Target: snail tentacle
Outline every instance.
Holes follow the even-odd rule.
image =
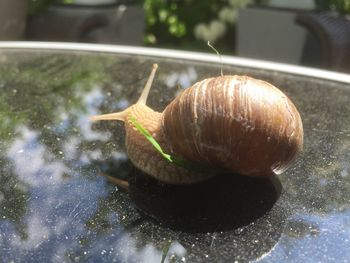
[[[157,64],[153,64],[152,70],[145,86],[137,102],[138,104],[142,104],[146,105],[147,97],[148,99],[149,92],[151,88],[158,65]]]

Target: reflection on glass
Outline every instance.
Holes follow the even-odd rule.
[[[161,67],[148,103],[160,112],[179,90],[178,86],[185,88],[199,79],[220,74],[220,66],[203,64],[122,55],[63,52],[37,52],[7,51],[0,54],[0,165],[0,262],[160,262],[165,247],[170,243],[167,262],[263,261],[301,260],[310,258],[323,261],[339,255],[350,256],[345,252],[349,226],[348,217],[350,196],[349,185],[350,130],[349,103],[350,91],[339,84],[327,83],[334,88],[325,90],[321,81],[251,69],[250,75],[268,80],[281,87],[296,103],[302,114],[306,133],[304,154],[291,170],[279,177],[283,189],[281,194],[272,183],[251,184],[250,179],[219,181],[198,189],[204,193],[203,199],[213,202],[198,210],[202,216],[204,207],[209,211],[202,225],[196,223],[196,217],[188,211],[183,210],[193,227],[171,223],[165,209],[174,208],[186,201],[171,202],[171,196],[167,196],[169,203],[156,202],[153,198],[168,193],[190,195],[188,191],[147,183],[145,188],[136,184],[136,192],[128,193],[107,182],[100,172],[126,179],[141,176],[130,164],[124,150],[124,128],[116,122],[91,124],[88,117],[103,112],[119,111],[135,101],[146,80],[150,65],[156,61]],[[223,71],[228,73],[247,74],[247,69],[226,66]],[[252,207],[250,202],[257,205],[257,200],[267,201],[259,210]],[[249,219],[234,225],[238,214]],[[322,255],[322,245],[333,251]],[[143,206],[145,200],[151,200],[151,206]],[[213,217],[210,208],[219,213]],[[214,204],[220,200],[222,209]],[[220,218],[221,212],[231,212]],[[222,187],[226,191],[218,192],[218,187]],[[240,210],[235,214],[235,203]],[[237,187],[227,187],[234,182]],[[189,204],[196,204],[194,197]],[[263,195],[257,195],[259,188]]]
[[[281,262],[285,261],[294,262],[309,262],[311,258],[313,262],[347,262],[350,256],[349,246],[350,244],[350,209],[337,213],[331,213],[326,217],[310,214],[303,214],[297,215],[290,219],[286,227],[286,235],[281,239],[279,243],[273,251],[260,262]]]

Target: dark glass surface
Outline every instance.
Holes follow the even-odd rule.
[[[178,187],[159,184],[133,168],[125,155],[123,125],[116,122],[90,123],[89,115],[120,110],[136,101],[150,71],[152,63],[159,63],[159,69],[148,102],[155,109],[161,111],[180,90],[203,78],[219,75],[220,67],[214,64],[126,55],[80,52],[49,51],[1,50],[0,58],[0,262],[159,262],[166,254],[166,262],[346,262],[350,257],[350,90],[347,84],[262,70],[225,66],[225,74],[245,74],[269,81],[289,95],[301,113],[305,132],[304,151],[289,170],[272,180],[258,180],[235,175],[228,177],[223,176],[195,186]],[[130,194],[106,181],[106,175],[130,179]]]

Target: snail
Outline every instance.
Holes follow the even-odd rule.
[[[191,87],[186,89],[169,104],[162,113],[154,111],[145,104],[158,66],[154,64],[151,73],[138,101],[121,112],[93,116],[91,120],[116,120],[124,122],[126,134],[125,142],[127,153],[132,163],[141,170],[162,182],[172,184],[189,184],[203,181],[217,174],[215,171],[223,171],[256,177],[266,177],[279,174],[286,170],[302,149],[303,145],[303,130],[302,121],[299,113],[292,101],[280,90],[267,82],[246,76],[230,75],[224,75],[205,79],[196,83]],[[135,126],[134,118],[159,144],[163,151],[179,159],[198,166],[208,167],[209,172],[180,166],[165,159]]]

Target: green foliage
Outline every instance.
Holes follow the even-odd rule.
[[[235,47],[235,24],[238,17],[238,13],[240,9],[251,3],[263,3],[267,0],[208,0],[204,1],[196,0],[134,0],[143,5],[146,16],[146,33],[144,39],[146,45],[168,48],[198,50],[207,51],[206,44],[209,40],[213,44],[224,53],[232,53]],[[29,0],[29,13],[32,15],[45,11],[51,4],[69,4],[74,3],[74,0]]]
[[[156,45],[164,47],[208,50],[205,44],[209,41],[213,43],[221,50],[225,51],[234,49],[235,23],[240,9],[253,2],[252,0],[223,0],[219,1],[215,0],[200,1],[190,0],[145,0],[142,1],[146,14],[146,30],[145,43],[149,45]]]
[[[330,10],[345,14],[350,14],[350,0],[315,0],[315,3],[318,9],[323,10]]]

